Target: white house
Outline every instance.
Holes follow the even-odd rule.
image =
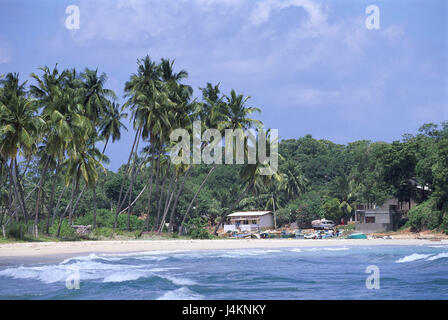
[[[227,224],[224,225],[224,231],[237,231],[238,229],[242,231],[248,231],[266,229],[274,227],[274,219],[273,214],[269,211],[249,211],[245,212],[236,212],[228,215],[228,219]]]

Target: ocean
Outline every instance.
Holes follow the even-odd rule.
[[[0,299],[126,299],[193,300],[210,299],[214,300],[239,299],[350,299],[448,299],[448,245],[435,245],[407,246],[380,246],[368,247],[350,246],[332,247],[197,251],[153,252],[122,254],[93,254],[70,258],[60,262],[32,263],[28,262],[14,263],[0,260]]]

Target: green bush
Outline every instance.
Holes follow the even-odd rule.
[[[443,218],[443,212],[437,209],[435,200],[430,198],[426,201],[411,209],[408,214],[408,219],[407,226],[411,228],[412,231],[431,230],[437,229],[442,227]]]
[[[114,228],[114,221],[115,213],[107,209],[98,209],[96,219],[97,224],[96,227],[99,228]],[[77,218],[74,223],[76,225],[93,225],[93,212],[89,212],[83,216]],[[130,230],[142,230],[144,223],[144,221],[137,218],[137,216],[131,215],[130,218]],[[123,213],[118,216],[117,225],[117,230],[127,230],[127,214]]]
[[[64,240],[76,240],[79,238],[77,238],[75,230],[70,226],[69,225],[68,220],[64,219],[62,222],[60,234],[60,238]],[[58,227],[58,223],[54,223],[50,228],[49,233],[50,231],[50,235],[55,236],[57,236]]]
[[[144,220],[139,220],[137,216],[131,215],[130,218],[130,229],[133,230],[142,230],[144,224]],[[127,221],[128,217],[127,214],[120,214],[118,218],[117,224],[117,228],[120,230],[127,230]]]
[[[199,217],[197,218],[191,218],[189,222],[185,224],[189,236],[194,239],[210,239],[210,235],[206,228],[207,224],[206,220],[203,219]]]
[[[115,213],[107,209],[97,209],[96,222],[96,227],[99,228],[113,228],[114,220],[114,215]],[[74,223],[76,225],[93,225],[93,212],[89,212],[82,216],[77,218]]]
[[[443,215],[442,221],[441,228],[447,235],[448,233],[448,212],[445,212]]]
[[[102,228],[97,228],[93,231],[93,235],[96,237],[104,237],[109,238],[113,236],[114,234],[114,230],[111,228],[104,227]]]
[[[20,223],[15,222],[10,224],[5,228],[5,232],[8,239],[9,238],[16,239],[16,240],[23,239],[27,231],[27,227],[24,223],[18,222]]]

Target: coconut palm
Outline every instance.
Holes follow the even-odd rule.
[[[291,161],[287,161],[282,167],[282,181],[279,187],[282,191],[284,191],[288,200],[293,199],[304,193],[306,189],[306,186],[308,182],[306,178],[303,174],[300,166]]]
[[[201,88],[204,102],[202,105],[203,110],[198,112],[205,118],[201,118],[206,125],[207,128],[214,128],[223,132],[227,129],[235,130],[236,129],[246,130],[257,126],[261,126],[261,121],[253,119],[249,117],[252,113],[261,112],[260,108],[247,107],[246,104],[250,97],[245,97],[241,94],[237,95],[235,91],[231,90],[230,98],[229,96],[220,97],[219,85],[213,86],[208,82],[206,88]],[[214,164],[198,189],[189,205],[182,221],[181,227],[179,231],[180,235],[182,231],[182,224],[184,224],[194,202],[208,179],[216,168],[216,164]]]
[[[9,172],[10,179],[13,185],[14,193],[23,215],[25,222],[29,221],[24,198],[23,189],[20,185],[17,157],[19,153],[28,160],[36,151],[36,143],[39,136],[39,131],[44,123],[42,119],[37,115],[37,107],[35,101],[27,98],[25,92],[25,83],[19,84],[19,74],[8,73],[4,79],[0,80],[0,85],[1,89],[0,94],[0,154],[6,161],[10,159]]]
[[[254,191],[257,185],[270,186],[273,180],[278,182],[281,178],[279,174],[271,169],[268,165],[261,162],[260,163],[259,158],[255,164],[247,164],[242,167],[240,171],[240,177],[245,187],[233,203],[228,210],[224,211],[221,216],[219,222],[215,228],[214,233],[216,235],[218,230],[225,220],[230,213],[238,206],[243,198],[249,193]],[[272,157],[278,156],[276,149],[272,151],[269,144],[267,147],[267,156]],[[259,134],[266,134],[269,142],[270,131],[259,130]],[[249,152],[249,147],[246,140],[245,147],[245,153]]]
[[[114,142],[121,139],[121,130],[123,129],[127,131],[126,127],[121,120],[127,118],[127,113],[120,112],[118,103],[113,102],[106,108],[104,113],[102,116],[102,120],[99,128],[100,136],[105,139],[105,142],[102,154],[105,153],[106,148],[110,139]]]
[[[72,192],[69,204],[69,225],[72,224],[74,212],[76,207],[75,200],[75,196],[78,192],[81,177],[88,188],[93,188],[96,184],[98,177],[98,173],[97,168],[100,168],[105,171],[104,167],[102,166],[102,162],[106,162],[107,158],[95,147],[93,143],[85,143],[84,145],[80,145],[76,148],[71,148],[67,151],[68,157],[64,164],[66,168],[65,180],[66,186],[72,182]],[[59,237],[63,216],[62,216],[59,224],[57,236]]]
[[[57,65],[51,70],[46,66],[39,68],[43,73],[40,77],[32,72],[31,77],[36,81],[36,85],[30,85],[30,94],[36,99],[39,107],[42,111],[42,118],[45,122],[42,132],[41,151],[42,156],[41,160],[43,167],[38,185],[38,192],[35,211],[35,225],[38,226],[38,220],[41,203],[42,189],[45,182],[45,177],[49,166],[53,166],[57,172],[54,176],[52,189],[50,197],[50,202],[47,220],[46,232],[49,232],[50,217],[53,209],[54,196],[56,183],[58,176],[60,163],[63,159],[65,147],[65,138],[57,128],[57,123],[54,119],[59,119],[62,123],[66,120],[62,117],[57,117],[60,113],[62,105],[61,97],[63,93],[63,83],[67,75],[67,71],[59,72]],[[38,235],[38,229],[36,228],[36,238]]]
[[[86,68],[80,76],[82,80],[82,84],[81,89],[84,96],[84,100],[83,102],[85,109],[86,114],[88,114],[91,120],[96,124],[98,124],[103,116],[107,111],[107,109],[110,104],[110,100],[114,100],[117,98],[113,90],[108,89],[104,88],[105,84],[107,80],[107,75],[104,73],[98,75],[98,70],[91,70]]]

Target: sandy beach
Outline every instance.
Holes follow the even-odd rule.
[[[118,241],[95,241],[61,242],[25,243],[9,243],[0,245],[0,259],[25,258],[35,258],[53,256],[70,256],[94,253],[124,253],[154,251],[195,250],[219,250],[267,248],[308,247],[360,246],[397,245],[397,246],[416,245],[448,245],[448,240],[435,241],[419,239],[324,239],[317,240],[289,239],[226,239],[224,240],[142,240]]]

